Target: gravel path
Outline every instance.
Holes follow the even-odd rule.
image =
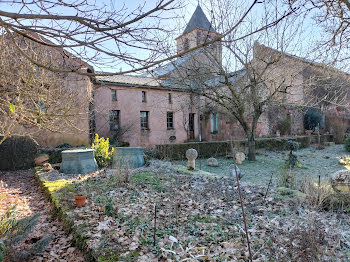
[[[66,234],[60,221],[51,217],[52,208],[49,202],[35,180],[33,170],[21,170],[23,171],[0,172],[0,216],[4,214],[8,208],[16,205],[16,214],[18,219],[34,215],[36,213],[40,213],[39,219],[33,231],[29,233],[25,240],[20,243],[17,250],[22,250],[28,248],[30,244],[48,234],[52,234],[52,239],[43,252],[34,257],[29,261],[71,261],[77,262],[84,261],[84,258],[82,254],[79,250],[72,246],[72,236]]]

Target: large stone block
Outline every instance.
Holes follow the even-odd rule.
[[[84,174],[97,171],[98,168],[97,163],[94,157],[94,149],[77,149],[75,150],[66,150],[62,151],[62,162],[60,171],[63,173],[68,174]]]
[[[143,152],[143,148],[139,147],[115,147],[115,148],[113,156],[112,168],[116,168],[123,165],[128,167],[135,168],[141,167],[145,165],[145,162]]]
[[[342,192],[345,193],[350,194],[350,170],[341,170],[334,173],[330,175],[331,184],[334,190],[338,192]]]

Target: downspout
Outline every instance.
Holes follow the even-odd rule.
[[[200,117],[201,117],[200,113],[201,115],[200,108],[200,94],[198,97],[198,127],[199,141],[202,142],[202,137],[201,124]]]

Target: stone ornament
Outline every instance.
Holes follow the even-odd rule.
[[[236,172],[237,169],[237,172],[239,180],[243,177],[243,173],[240,170],[238,166],[236,166],[236,169],[235,171],[235,167],[233,164],[229,166],[229,176],[233,178],[235,182],[236,180]]]
[[[237,152],[236,155],[236,164],[242,164],[245,159],[245,154],[242,152]]]
[[[208,166],[217,167],[218,166],[218,162],[217,159],[216,159],[212,157],[207,160],[207,164]]]
[[[195,149],[191,148],[186,151],[186,158],[188,159],[187,168],[189,170],[194,170],[195,168],[195,160],[198,156],[198,152]]]
[[[345,193],[350,194],[350,170],[340,170],[330,175],[331,184],[333,188],[335,191]]]

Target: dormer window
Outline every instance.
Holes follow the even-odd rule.
[[[189,49],[189,40],[187,37],[184,41],[184,51],[190,50]]]

